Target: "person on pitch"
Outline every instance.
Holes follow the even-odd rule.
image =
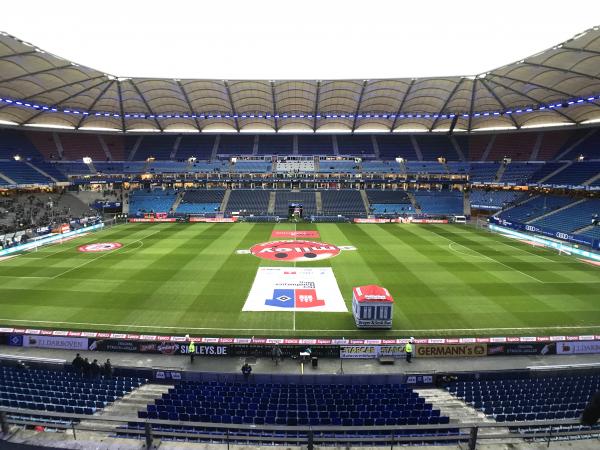
[[[413,341],[414,339],[415,338],[411,337],[405,346],[406,360],[407,363],[411,363],[413,350]]]

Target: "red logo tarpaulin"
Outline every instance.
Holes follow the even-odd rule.
[[[88,252],[93,253],[98,252],[102,252],[115,250],[122,247],[122,244],[118,242],[107,242],[103,243],[88,244],[78,247],[78,251],[83,252]]]
[[[336,256],[340,253],[340,248],[334,245],[322,242],[298,240],[286,240],[284,241],[276,241],[257,244],[250,249],[250,253],[260,258],[277,261],[286,261],[291,262],[320,260],[330,258]]]

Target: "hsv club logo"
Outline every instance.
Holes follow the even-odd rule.
[[[250,253],[260,258],[277,261],[285,261],[292,262],[322,260],[336,256],[340,253],[340,248],[331,244],[313,241],[293,240],[286,240],[282,241],[274,241],[254,245],[250,250]]]
[[[118,242],[106,242],[104,243],[99,243],[89,244],[78,247],[78,251],[83,252],[89,252],[91,253],[108,251],[115,250],[122,247],[122,244]]]

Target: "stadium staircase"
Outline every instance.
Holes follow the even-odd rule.
[[[439,409],[442,416],[446,416],[450,418],[450,424],[457,424],[481,422],[488,423],[495,423],[495,420],[486,416],[483,412],[477,410],[460,399],[454,396],[445,390],[432,388],[434,389],[417,389],[413,390],[422,398],[424,398],[426,403],[432,404],[434,409]],[[499,427],[497,428],[483,428],[479,430],[480,434],[507,434],[509,430],[505,427]],[[515,442],[520,442],[516,439]]]
[[[419,161],[423,161],[423,157],[421,149],[415,137],[411,135],[410,138],[412,145]]]
[[[418,204],[414,195],[415,194],[411,192],[407,192],[407,196],[408,196],[411,202],[413,208],[416,213],[419,214],[422,212],[421,209],[420,205]]]
[[[471,215],[471,213],[470,192],[468,191],[464,191],[463,194],[463,211],[464,215],[469,216]]]
[[[4,180],[5,181],[9,184],[12,185],[17,185],[18,183],[4,174],[0,172],[0,179]]]
[[[365,190],[360,190],[360,194],[366,211],[369,213],[371,209],[370,208],[370,204],[366,193]]]
[[[131,161],[133,160],[134,156],[138,149],[142,141],[143,137],[144,136],[140,136],[136,141],[132,147],[130,152],[128,156],[127,157],[127,161]]]
[[[176,211],[182,201],[184,196],[184,192],[178,192],[172,207],[171,206],[172,211]]]
[[[57,182],[59,182],[60,181],[50,175],[46,172],[30,163],[26,161],[25,164],[27,165],[45,177],[51,180],[56,183]]]
[[[400,174],[405,175],[406,175],[407,171],[406,165],[405,161],[401,161],[403,162],[398,163],[400,167]]]
[[[525,222],[526,224],[533,223],[534,223],[547,217],[555,214],[567,209],[584,202],[586,201],[586,199],[582,199],[575,202],[570,203],[564,206],[537,217]]]
[[[224,196],[220,206],[219,211],[223,214],[226,210],[231,193],[231,189],[227,189],[224,194]]]
[[[213,161],[217,159],[218,150],[220,145],[221,136],[219,135],[217,135],[214,142],[211,154],[210,160]]]
[[[174,387],[173,385],[151,384],[147,384],[141,386],[115,401],[95,414],[96,417],[130,417],[137,420],[138,411],[146,408],[147,404],[151,402],[156,398],[161,397],[163,393],[167,393],[169,389]],[[104,431],[116,431],[117,423],[110,421],[104,421],[99,420],[87,421],[85,420],[80,422],[79,427],[84,428],[95,428]]]
[[[496,138],[497,135],[494,134],[489,141],[482,155],[480,160],[483,161],[487,161],[487,159],[492,149],[495,142]]]
[[[465,161],[468,159],[466,159],[464,154],[458,143],[454,137],[455,136],[450,136],[450,141],[454,149],[459,157],[460,161]]]
[[[599,173],[593,177],[582,183],[583,186],[588,186],[593,184],[597,181],[600,180],[600,173]]]
[[[323,213],[323,209],[322,196],[320,191],[316,191],[315,194],[316,211],[317,215],[322,215]]]
[[[276,198],[276,193],[277,192],[273,191],[271,193],[270,191],[269,201],[268,205],[267,212],[269,215],[274,214],[275,210]]]
[[[571,161],[561,166],[557,169],[539,180],[537,184],[542,184],[549,179],[550,179],[564,170],[572,164],[574,163]]]
[[[171,160],[175,160],[178,149],[182,139],[182,136],[178,136],[175,141],[171,152],[170,157]]]
[[[380,155],[379,146],[375,136],[373,135],[372,134],[371,139],[374,151],[375,158],[378,160],[382,159],[380,157]]]
[[[107,160],[113,161],[114,159],[112,154],[102,135],[98,135],[98,139],[103,150],[106,156]],[[94,168],[93,173],[96,173],[96,170]]]
[[[507,165],[508,164],[500,164],[500,165],[496,173],[494,180],[496,182],[500,182],[505,171],[506,171]]]

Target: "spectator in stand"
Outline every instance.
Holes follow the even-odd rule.
[[[112,363],[111,365],[110,359],[107,359],[103,367],[103,375],[107,378],[112,378],[113,376],[113,372]]]
[[[248,381],[252,371],[252,367],[246,362],[245,362],[241,369],[241,371],[243,375],[245,380]]]
[[[91,365],[87,357],[85,358],[84,359],[82,365],[82,370],[81,372],[83,376],[87,378],[88,377],[90,376]]]
[[[82,357],[81,357],[79,353],[77,353],[76,356],[72,362],[72,365],[74,369],[77,373],[81,374],[83,370],[83,365],[84,361]]]
[[[97,359],[94,359],[90,366],[90,374],[93,379],[94,377],[94,379],[99,377],[101,373],[101,369],[98,363]]]

